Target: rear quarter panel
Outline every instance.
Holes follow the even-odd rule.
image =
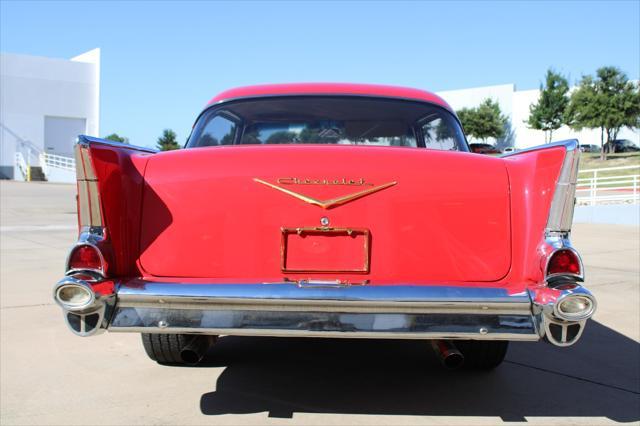
[[[510,274],[505,278],[512,282],[520,282],[526,286],[536,285],[544,281],[542,260],[546,258],[544,251],[545,229],[549,215],[549,210],[559,175],[566,152],[564,147],[558,146],[526,152],[521,152],[503,158],[509,174],[512,216],[512,245],[514,260]]]
[[[102,210],[103,220],[106,225],[107,240],[111,249],[110,275],[121,276],[138,276],[142,273],[137,267],[137,259],[139,255],[139,239],[141,223],[141,211],[144,168],[150,155],[125,146],[102,145],[97,143],[91,145],[91,159],[98,181]]]

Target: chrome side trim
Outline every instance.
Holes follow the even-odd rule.
[[[568,152],[578,150],[578,141],[575,139],[571,139],[569,140],[559,141],[527,148],[516,151],[505,153],[498,156],[499,158],[503,158],[508,157],[519,155],[530,152],[534,151],[563,146]]]
[[[90,154],[89,145],[81,135],[78,142],[75,146],[76,170],[78,193],[78,214],[80,227],[103,227],[102,212],[98,184]]]
[[[156,149],[152,148],[133,145],[99,138],[94,137],[86,135],[79,135],[77,144],[82,145],[87,147],[91,144],[97,144],[104,145],[121,148],[130,149],[143,152],[150,153],[155,153],[160,152]]]
[[[545,231],[547,235],[559,234],[560,235],[568,235],[571,230],[575,204],[575,198],[578,168],[580,155],[580,151],[577,147],[577,140],[572,140],[571,148],[567,146],[564,162],[558,178],[550,208],[547,225]]]

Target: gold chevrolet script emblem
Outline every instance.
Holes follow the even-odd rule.
[[[375,186],[347,195],[327,200],[320,200],[265,181],[254,177],[254,181],[277,190],[310,204],[315,205],[324,209],[329,209],[355,200],[382,190],[397,184],[395,181]],[[362,178],[357,180],[335,179],[309,179],[287,178],[279,178],[277,181],[282,184],[317,185],[333,185],[356,186],[371,186],[372,184],[366,183]]]

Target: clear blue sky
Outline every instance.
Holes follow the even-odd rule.
[[[322,2],[314,3],[282,2],[79,2],[19,2],[0,0],[0,50],[6,52],[68,58],[97,47],[102,48],[101,91],[101,136],[115,132],[130,138],[131,143],[152,146],[164,128],[173,128],[184,142],[198,112],[213,95],[229,87],[272,82],[324,81],[377,83],[410,86],[436,91],[515,82],[518,89],[537,88],[548,66],[569,75],[572,83],[603,65],[617,65],[633,79],[640,78],[640,1],[447,2]]]

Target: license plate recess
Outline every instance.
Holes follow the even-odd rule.
[[[281,270],[285,273],[368,273],[370,268],[370,242],[371,238],[369,229],[355,228],[282,228],[281,243]]]

